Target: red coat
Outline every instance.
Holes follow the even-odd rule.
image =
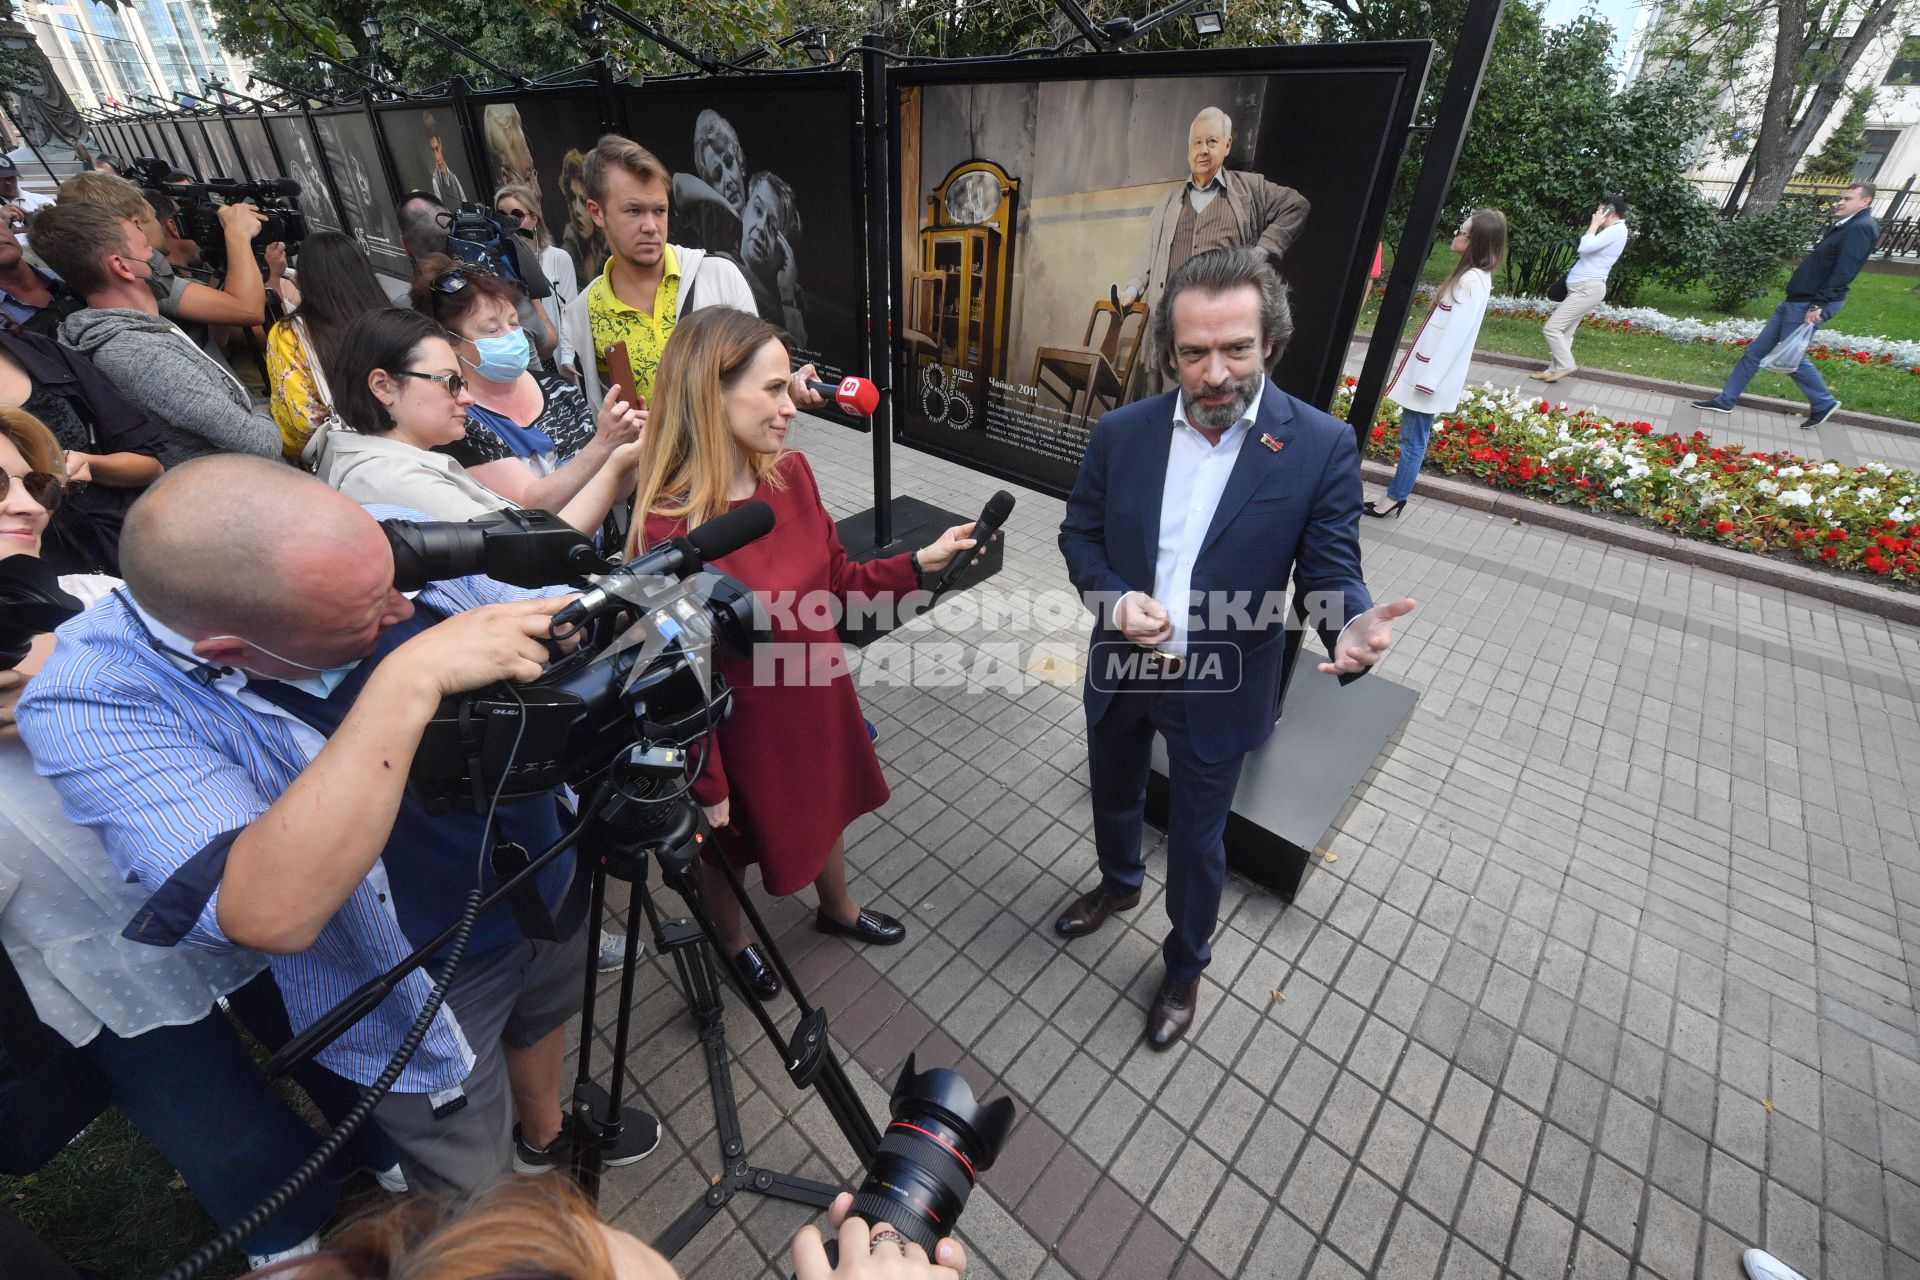
[[[831,846],[855,817],[883,806],[890,797],[834,627],[823,610],[800,607],[811,593],[828,593],[843,602],[849,594],[909,593],[918,587],[908,555],[858,564],[849,561],[804,455],[789,451],[777,467],[785,487],[762,483],[753,496],[774,508],[774,531],[711,565],[744,582],[770,607],[776,660],[728,657],[717,664],[734,690],[733,711],[712,736],[713,749],[692,795],[705,806],[730,798],[730,827],[718,833],[719,844],[737,864],[759,861],[766,890],[779,897],[793,893],[819,877]],[[685,522],[649,515],[644,530],[648,544],[685,532]]]

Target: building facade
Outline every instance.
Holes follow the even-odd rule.
[[[218,76],[230,83],[245,83],[248,63],[223,51],[215,39],[213,16],[203,0],[135,0],[117,9],[91,0],[21,0],[22,19],[74,100],[83,109],[121,106],[146,107],[135,94],[179,102],[179,92],[202,94],[205,77]]]

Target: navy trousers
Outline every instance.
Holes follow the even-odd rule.
[[[1089,729],[1089,766],[1096,849],[1106,892],[1117,896],[1130,893],[1143,885],[1144,861],[1141,852],[1146,791],[1155,732],[1162,736],[1167,746],[1171,800],[1168,827],[1166,905],[1171,927],[1162,948],[1168,976],[1181,982],[1197,977],[1209,963],[1226,868],[1223,833],[1245,756],[1239,754],[1218,762],[1206,762],[1194,753],[1186,720],[1199,698],[1177,683],[1151,682],[1128,685],[1118,690],[1100,722]]]

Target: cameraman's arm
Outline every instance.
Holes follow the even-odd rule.
[[[243,326],[263,324],[265,317],[265,280],[253,250],[253,238],[264,222],[257,210],[249,204],[223,205],[218,212],[227,249],[227,273],[221,289],[190,282],[180,297],[176,310],[181,318],[199,323]]]
[[[395,649],[376,669],[329,742],[278,799],[233,841],[217,902],[219,927],[233,942],[271,953],[290,954],[307,948],[365,877],[386,846],[422,731],[443,697],[505,679],[527,681],[538,677],[548,653],[541,641],[563,599],[551,598],[478,608],[449,618]]]

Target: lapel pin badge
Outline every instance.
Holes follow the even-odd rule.
[[[1277,453],[1284,448],[1284,442],[1278,440],[1270,434],[1263,434],[1260,438],[1260,443],[1270,451]]]

